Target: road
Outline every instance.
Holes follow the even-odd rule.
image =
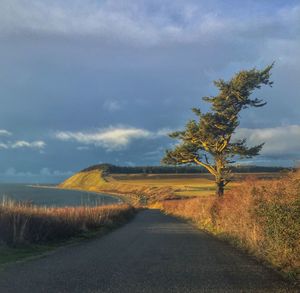
[[[44,257],[22,263],[11,265],[5,271],[0,273],[0,292],[20,292],[24,293],[47,292],[120,292],[124,293],[163,292],[297,292],[293,290],[288,290],[288,285],[276,273],[260,264],[253,259],[224,243],[184,222],[169,216],[164,215],[157,210],[146,210],[141,212],[128,224],[102,237],[80,243],[70,247],[64,247]]]

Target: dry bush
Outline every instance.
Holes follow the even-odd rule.
[[[33,206],[23,203],[18,203],[11,201],[4,201],[0,207],[0,241],[10,245],[38,243],[64,239],[74,236],[80,233],[97,229],[101,227],[108,227],[124,221],[133,215],[134,209],[130,206],[125,204],[119,205],[100,206],[92,207],[77,207],[55,208],[46,208]]]
[[[271,180],[258,180],[254,178],[249,178],[238,187],[230,191],[222,198],[199,198],[187,200],[180,200],[163,202],[162,207],[166,212],[192,220],[203,228],[222,236],[229,238],[239,245],[246,248],[284,271],[299,274],[300,262],[300,171],[291,174],[281,179]]]

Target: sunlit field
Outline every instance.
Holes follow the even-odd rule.
[[[207,196],[214,195],[215,191],[215,185],[213,176],[209,174],[113,174],[107,181],[113,182],[117,182],[132,185],[159,187],[171,187],[174,191],[175,195],[190,197],[201,196]],[[280,173],[240,173],[234,175],[233,180],[226,188],[227,190],[231,188],[239,186],[242,181],[248,177],[255,177],[259,179],[273,179],[281,177],[283,175]]]

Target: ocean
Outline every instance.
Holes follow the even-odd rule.
[[[119,198],[109,195],[90,192],[70,190],[63,190],[51,188],[37,187],[30,186],[29,184],[10,184],[0,183],[0,200],[7,199],[11,199],[16,201],[29,202],[35,205],[42,206],[64,207],[69,206],[93,206],[100,205],[117,204],[122,202]]]

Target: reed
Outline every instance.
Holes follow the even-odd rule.
[[[75,236],[81,233],[96,230],[102,227],[110,227],[123,222],[130,218],[134,213],[134,209],[130,206],[126,204],[89,207],[88,206],[55,208],[56,207],[41,207],[35,206],[29,203],[18,202],[7,199],[3,199],[0,205],[0,242],[4,243],[11,246],[36,243],[43,243],[56,240],[60,240]]]

